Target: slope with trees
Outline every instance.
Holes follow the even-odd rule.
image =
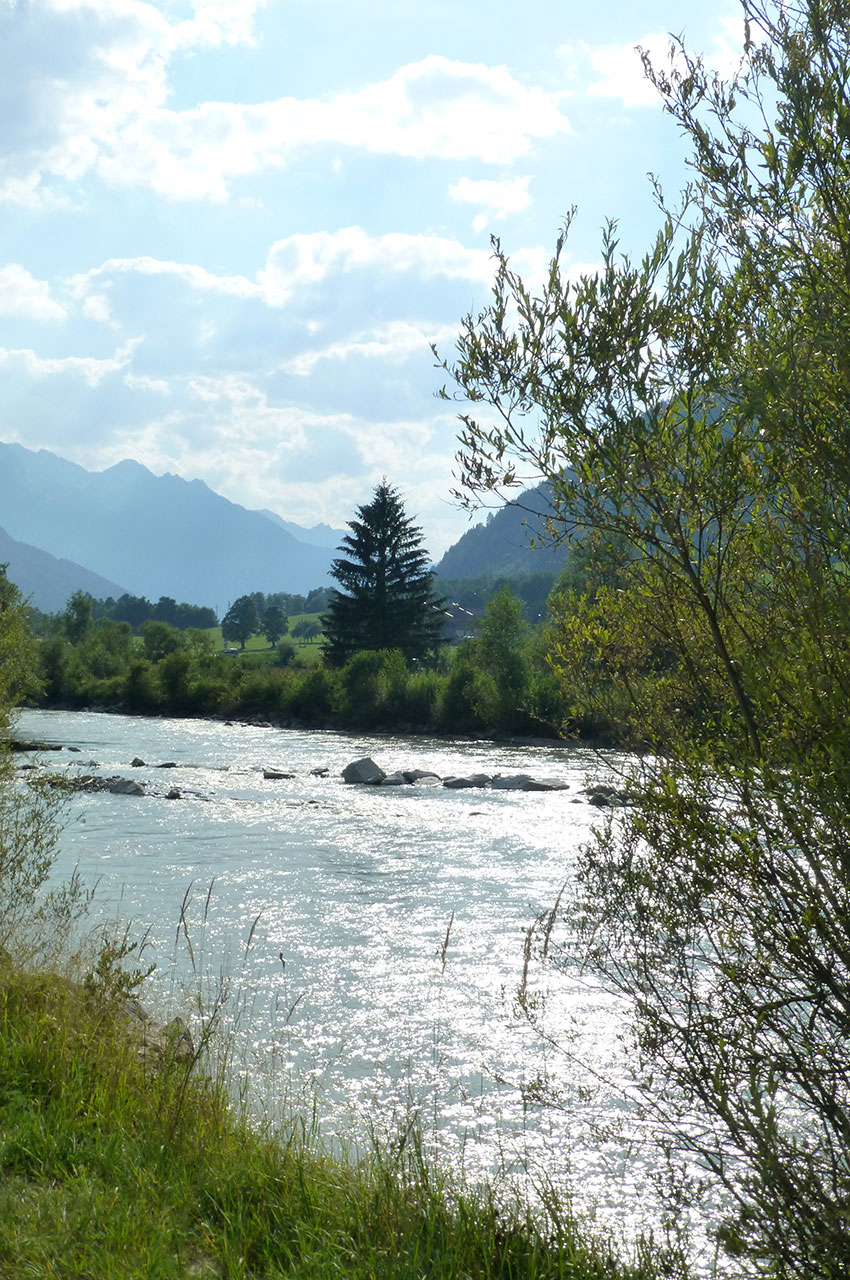
[[[603,241],[603,269],[572,282],[560,266],[566,228],[540,295],[531,295],[498,245],[494,304],[464,324],[451,377],[471,406],[465,417],[459,458],[464,492],[472,502],[510,483],[518,465],[549,478],[557,537],[590,531],[624,540],[636,553],[618,588],[604,587],[580,605],[564,600],[553,636],[553,655],[564,682],[591,702],[626,693],[633,741],[652,750],[630,782],[635,805],[601,831],[583,855],[581,910],[565,927],[582,931],[598,971],[633,1000],[637,1085],[677,1149],[697,1155],[707,1178],[722,1182],[730,1208],[719,1237],[741,1269],[782,1277],[845,1277],[850,1271],[850,869],[850,740],[846,711],[850,679],[850,509],[848,503],[850,385],[850,16],[846,5],[817,0],[790,5],[744,0],[745,42],[740,73],[725,84],[679,46],[669,66],[651,73],[670,115],[691,144],[694,183],[639,263],[621,254],[613,225]],[[499,409],[496,430],[477,417],[479,404]]]
[[[434,569],[440,578],[458,579],[488,576],[517,577],[532,573],[548,572],[553,578],[563,563],[565,549],[545,539],[546,520],[552,506],[547,485],[540,485],[524,491],[488,514],[486,520],[470,528],[445,553]]]

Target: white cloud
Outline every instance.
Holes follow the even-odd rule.
[[[473,180],[465,177],[448,189],[451,200],[477,205],[480,210],[473,222],[473,229],[477,232],[484,230],[491,219],[503,219],[510,214],[520,212],[531,205],[531,197],[528,191],[530,175],[498,180]]]
[[[124,379],[125,384],[130,390],[149,391],[164,395],[171,395],[171,387],[167,381],[139,375],[127,374]]]
[[[376,359],[399,365],[415,355],[427,358],[431,342],[444,343],[452,341],[457,337],[457,326],[415,324],[401,321],[375,329],[362,331],[349,338],[312,351],[303,352],[282,364],[283,371],[299,376],[309,376],[320,361],[340,362],[353,357]]]
[[[35,279],[24,267],[18,264],[11,264],[0,268],[0,315],[25,317],[41,321],[48,320],[64,320],[67,316],[66,309],[50,296],[50,288],[47,282]]]
[[[199,45],[216,46],[223,44],[254,44],[254,30],[253,23],[256,12],[264,6],[266,0],[194,0],[194,17],[176,27],[176,35],[181,43],[194,47]]]
[[[82,309],[85,317],[99,323],[107,323],[111,318],[111,310],[109,299],[103,294],[91,294],[84,298]]]
[[[198,0],[192,19],[172,23],[156,5],[139,0],[32,0],[27,8],[0,15],[0,112],[4,120],[4,150],[0,165],[0,199],[25,205],[67,199],[77,183],[93,175],[111,185],[148,188],[169,199],[226,199],[234,179],[284,165],[299,150],[329,144],[413,158],[472,159],[501,165],[529,152],[536,139],[549,138],[569,128],[562,110],[562,94],[522,83],[506,69],[432,55],[402,67],[383,81],[321,98],[284,97],[259,104],[209,101],[181,111],[169,108],[170,68],[175,55],[221,44],[251,44],[259,0]]]
[[[31,378],[38,379],[57,375],[70,374],[79,378],[91,388],[98,387],[108,376],[125,368],[130,362],[135,349],[139,344],[139,339],[134,339],[120,347],[113,358],[104,358],[68,356],[60,357],[45,357],[37,355],[32,349],[14,349],[0,348],[0,365],[20,369]]]
[[[360,270],[397,273],[412,272],[425,279],[440,276],[447,279],[489,282],[493,276],[492,259],[489,249],[468,249],[457,240],[428,234],[389,233],[373,237],[359,226],[350,226],[335,232],[322,231],[291,236],[276,242],[270,250],[265,268],[257,274],[269,305],[283,305],[299,287],[318,284],[329,276]]]
[[[191,292],[219,294],[247,301],[257,301],[274,308],[284,307],[297,291],[321,284],[326,279],[357,271],[391,274],[412,273],[423,279],[441,278],[489,284],[494,276],[491,249],[468,248],[453,238],[428,234],[388,233],[374,237],[357,225],[335,230],[295,234],[272,243],[265,264],[253,281],[245,276],[221,276],[196,265],[145,257],[109,259],[85,273],[78,273],[67,280],[69,291],[86,309],[95,298],[94,313],[109,308],[102,290],[113,278],[124,275],[171,277],[182,282]],[[540,270],[543,249],[519,250],[512,260],[530,270]]]
[[[107,164],[139,121],[155,122],[169,95],[168,69],[174,54],[224,44],[251,43],[253,18],[263,0],[197,0],[192,18],[172,24],[156,4],[141,0],[33,0],[0,14],[0,114],[4,122],[4,146],[0,169],[0,199],[26,206],[67,200],[62,189]],[[148,140],[153,148],[157,140],[153,129]],[[148,167],[157,168],[153,156]]]
[[[160,107],[137,115],[97,160],[98,173],[114,184],[149,186],[170,199],[225,199],[233,179],[285,164],[298,150],[328,144],[417,159],[476,159],[484,163],[506,164],[529,152],[534,140],[568,131],[569,125],[561,109],[561,95],[521,84],[503,67],[488,67],[432,55],[401,68],[387,80],[323,100],[286,98],[260,104],[209,102],[179,113]]]
[[[593,96],[619,99],[626,108],[660,106],[660,96],[646,76],[638,47],[648,53],[654,65],[660,68],[669,63],[670,37],[664,32],[648,34],[632,43],[586,50],[594,71],[598,78],[590,87],[589,91]]]
[[[456,61],[437,55],[432,55],[401,68],[386,81],[333,99],[315,119],[327,139],[417,158],[461,159],[474,156],[488,163],[507,163],[528,152],[534,138],[549,138],[570,128],[561,108],[563,95],[524,85],[505,68]],[[320,104],[309,104],[314,111]]]
[[[659,106],[662,100],[645,73],[640,51],[647,54],[653,67],[660,71],[681,63],[681,54],[669,33],[656,31],[621,44],[594,48],[584,44],[578,49],[563,45],[561,53],[569,58],[579,52],[590,63],[596,78],[588,87],[590,96],[618,99],[626,109]],[[686,38],[684,47],[693,54],[703,54],[705,65],[725,77],[733,75],[740,61],[743,43],[743,20],[740,14],[718,18],[711,45],[705,49],[692,47]]]
[[[321,414],[299,406],[271,404],[263,390],[246,376],[216,378],[191,377],[181,391],[187,391],[166,416],[143,423],[98,446],[101,467],[131,455],[155,472],[172,471],[185,477],[202,474],[209,484],[232,499],[248,506],[271,506],[266,497],[286,478],[286,483],[295,483],[304,464],[315,470],[314,451],[323,438],[357,437],[357,420],[347,414]],[[347,471],[338,448],[319,446],[323,454],[320,471],[323,477]]]
[[[84,273],[78,273],[69,279],[69,286],[75,297],[88,300],[92,297],[89,291],[92,282],[101,278],[124,274],[132,274],[144,276],[174,276],[181,280],[192,290],[199,292],[213,292],[245,299],[252,298],[264,300],[264,292],[261,286],[243,276],[219,276],[196,265],[156,259],[148,255],[130,258],[112,258]]]
[[[719,72],[721,76],[728,78],[732,76],[740,64],[744,42],[744,24],[743,15],[740,11],[735,14],[720,19],[712,52],[706,60],[711,67]],[[759,44],[759,29],[754,23],[751,28],[751,38],[755,44]]]

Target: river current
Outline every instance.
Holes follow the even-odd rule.
[[[616,777],[624,760],[577,747],[531,746],[290,730],[195,720],[153,719],[82,712],[23,711],[15,732],[63,746],[43,758],[48,768],[126,777],[146,784],[144,797],[78,792],[70,801],[55,875],[66,878],[74,868],[96,889],[91,919],[129,922],[134,936],[144,937],[143,961],[157,965],[142,997],[163,1017],[178,1012],[195,1021],[224,995],[217,1043],[226,1049],[233,1078],[256,1111],[275,1121],[293,1106],[312,1115],[328,1142],[363,1148],[371,1131],[391,1140],[416,1119],[428,1152],[470,1179],[503,1180],[533,1199],[545,1179],[566,1190],[582,1213],[629,1236],[647,1219],[654,1162],[642,1144],[639,1117],[628,1101],[628,1073],[622,1041],[625,1013],[575,961],[541,972],[533,959],[527,973],[525,1016],[516,996],[523,978],[526,930],[562,894],[569,910],[576,852],[602,818],[583,792],[589,780]],[[385,770],[422,768],[446,775],[523,773],[568,783],[566,790],[543,792],[345,785],[342,767],[369,755]],[[293,775],[267,780],[264,769]]]

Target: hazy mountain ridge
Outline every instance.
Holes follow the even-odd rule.
[[[34,452],[16,444],[0,444],[0,519],[11,538],[56,557],[66,558],[114,584],[121,580],[129,592],[156,600],[164,594],[191,603],[212,605],[220,614],[236,596],[252,590],[305,592],[325,583],[333,556],[331,550],[297,538],[259,512],[252,512],[212,491],[202,480],[187,481],[170,474],[158,477],[137,461],[125,460],[101,472],[92,472],[44,450]]]
[[[341,539],[346,535],[347,530],[335,529],[323,523],[319,523],[307,529],[291,521],[285,520],[273,511],[263,508],[260,513],[287,531],[300,542],[328,548],[336,552],[340,544]]]
[[[0,443],[0,517],[7,541],[0,541],[0,563],[10,562],[10,576],[37,607],[50,611],[61,609],[72,592],[78,588],[100,598],[128,593],[156,600],[163,596],[214,608],[220,617],[234,598],[251,591],[304,593],[328,583],[330,566],[345,531],[318,524],[307,530],[268,510],[251,511],[220,496],[200,480],[188,481],[169,473],[158,477],[137,461],[126,459],[100,472],[92,472],[45,450],[31,451],[20,445]],[[564,561],[565,548],[531,548],[530,541],[538,532],[549,501],[545,485],[526,492],[464,533],[435,566],[439,577],[457,579],[556,572]]]
[[[125,593],[126,588],[64,558],[59,558],[38,548],[14,539],[0,526],[0,563],[8,566],[8,579],[19,587],[25,599],[44,613],[53,613],[63,609],[69,597],[77,590],[82,590],[96,598],[117,597]]]

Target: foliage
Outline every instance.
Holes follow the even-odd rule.
[[[149,620],[161,621],[182,631],[192,627],[203,629],[216,626],[218,621],[214,610],[210,607],[178,602],[170,597],[160,597],[156,603],[152,603],[145,597],[137,597],[125,592],[116,600],[112,597],[92,600],[92,616],[96,621],[105,618],[118,622],[128,622],[136,633],[140,631],[143,624]]]
[[[221,627],[222,635],[225,640],[238,640],[243,651],[247,639],[260,630],[260,618],[255,601],[249,595],[243,595],[233,602],[222,620]]]
[[[27,625],[19,589],[7,578],[6,565],[0,565],[0,739],[8,734],[11,708],[17,703],[37,690],[39,683],[35,643]]]
[[[258,637],[250,638],[243,653],[216,651],[217,634],[190,628],[181,631],[153,618],[143,624],[142,645],[132,636],[129,623],[101,617],[75,646],[59,633],[40,640],[37,657],[45,705],[120,707],[133,712],[187,715],[259,716],[286,721],[292,719],[324,727],[333,724],[362,727],[439,728],[448,732],[550,732],[569,715],[542,649],[539,632],[522,621],[519,604],[502,585],[514,626],[513,638],[497,656],[496,620],[485,624],[484,633],[452,649],[445,647],[426,671],[396,650],[368,651],[361,663],[355,654],[341,669],[314,671],[319,645],[306,645],[322,632],[316,616],[304,615],[293,624],[292,635],[301,645],[282,642],[271,652]],[[541,575],[534,592],[549,584],[548,575]],[[488,596],[500,595],[490,583]],[[490,613],[498,613],[499,603],[493,602]],[[506,663],[519,678],[511,678]]]
[[[323,724],[330,723],[339,700],[339,673],[320,666],[314,666],[306,670],[298,681],[290,686],[287,699],[287,709],[291,715],[308,722]]]
[[[421,1136],[409,1126],[394,1144],[374,1149],[355,1163],[327,1156],[309,1125],[293,1116],[272,1135],[231,1106],[221,1075],[210,1077],[169,1048],[142,1050],[141,1031],[122,1010],[111,964],[126,947],[105,949],[87,984],[0,965],[0,1274],[120,1277],[124,1280],[184,1280],[201,1275],[277,1280],[284,1276],[315,1280],[337,1275],[352,1280],[453,1280],[462,1275],[492,1280],[652,1280],[657,1274],[650,1257],[630,1264],[576,1226],[567,1206],[552,1202],[547,1220],[534,1217],[518,1203],[499,1204],[489,1187],[465,1191],[424,1160]]]
[[[80,589],[72,594],[67,603],[62,619],[63,631],[71,643],[78,643],[85,638],[92,622],[92,598]]]
[[[286,640],[278,643],[276,651],[275,663],[280,667],[284,667],[288,666],[295,661],[296,655],[296,648],[292,641]]]
[[[343,539],[340,550],[343,554],[333,562],[331,573],[342,589],[333,592],[324,621],[326,662],[338,666],[361,650],[399,649],[407,658],[422,658],[437,645],[443,624],[442,606],[435,592],[427,554],[421,543],[421,532],[406,515],[399,494],[384,480],[376,489],[371,502],[357,510],[357,517],[348,524],[352,532]]]
[[[507,586],[520,601],[525,620],[535,624],[546,618],[547,600],[554,587],[557,575],[552,571],[532,573],[525,572],[502,576],[485,576],[457,579],[444,578],[441,574],[437,579],[439,588],[446,599],[447,631],[458,639],[474,633],[474,619],[480,617],[484,609],[493,596]]]
[[[150,661],[156,663],[166,656],[184,647],[184,638],[182,633],[167,623],[152,619],[145,622],[141,629],[144,645],[145,657]]]
[[[668,109],[692,146],[695,184],[639,263],[620,253],[613,225],[604,234],[602,270],[573,282],[561,269],[565,230],[541,291],[533,296],[498,245],[493,305],[465,322],[450,375],[468,402],[458,463],[468,499],[512,485],[520,468],[548,478],[552,494],[551,537],[594,534],[634,549],[617,582],[557,604],[552,659],[570,696],[577,690],[626,719],[635,743],[653,750],[631,781],[633,806],[606,826],[585,852],[581,874],[585,938],[598,971],[632,999],[639,1077],[648,1105],[725,1188],[732,1209],[719,1235],[744,1268],[780,1277],[843,1276],[850,1270],[850,1072],[850,832],[846,814],[850,761],[846,709],[850,678],[850,527],[847,424],[850,419],[850,18],[846,6],[824,0],[781,6],[745,0],[746,36],[740,73],[727,85],[679,48],[667,69],[651,73]]]
[[[167,705],[178,710],[185,710],[190,705],[192,677],[196,674],[196,663],[188,649],[180,646],[163,655],[157,665],[158,679]]]
[[[290,616],[302,613],[320,613],[326,608],[330,597],[330,587],[318,587],[310,591],[307,595],[283,592],[267,593],[256,591],[249,593],[257,608],[261,618],[269,608],[276,607],[281,609],[284,614]]]
[[[521,603],[507,585],[492,597],[478,626],[479,636],[471,643],[472,663],[475,669],[473,703],[477,714],[484,724],[500,730],[528,731],[530,727],[525,707],[529,676],[525,650],[529,629],[523,618]]]
[[[301,617],[293,626],[291,630],[291,635],[302,644],[308,644],[321,635],[322,631],[320,622],[316,619],[311,619],[307,617]]]
[[[19,590],[8,580],[4,568],[0,568],[0,955],[15,954],[19,960],[55,955],[60,951],[72,925],[85,908],[88,899],[76,876],[65,885],[48,889],[47,882],[56,854],[64,801],[62,791],[52,786],[50,780],[35,770],[16,780],[7,740],[14,723],[14,707],[22,698],[34,695],[39,685],[35,644],[27,626]]]
[[[575,597],[594,596],[600,588],[608,588],[615,592],[623,586],[628,568],[635,558],[634,548],[622,533],[593,529],[584,536],[571,542],[565,563],[552,588],[552,595],[559,597],[572,593]]]
[[[286,633],[289,625],[287,616],[280,605],[270,605],[263,613],[261,619],[261,626],[263,633],[271,645],[275,646],[280,638]]]
[[[157,678],[155,665],[145,658],[132,658],[123,679],[123,701],[128,710],[144,713],[158,710],[161,705],[161,691]]]

